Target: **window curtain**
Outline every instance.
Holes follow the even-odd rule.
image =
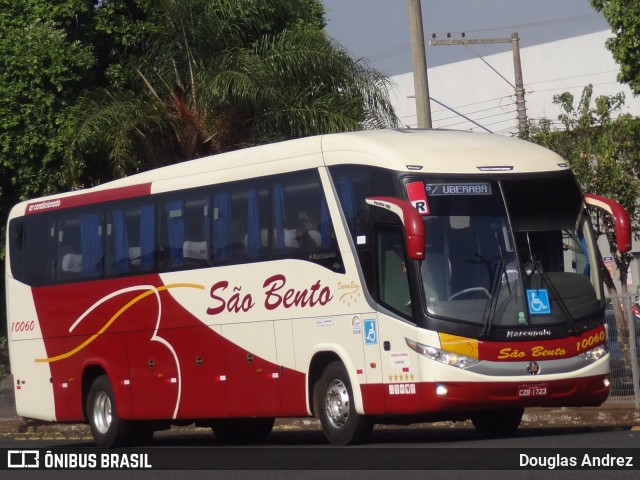
[[[166,214],[167,234],[169,250],[169,259],[171,267],[178,267],[183,266],[184,261],[183,256],[183,251],[185,236],[184,201],[180,199],[171,201],[166,204]]]
[[[260,254],[260,245],[261,241],[260,234],[259,199],[257,188],[252,188],[249,192],[248,202],[247,233],[247,250],[248,258],[258,258]]]
[[[113,243],[114,252],[113,273],[120,274],[124,274],[129,272],[129,246],[124,211],[119,208],[113,209],[112,220],[112,230],[111,234]]]
[[[149,271],[153,269],[155,257],[155,240],[154,236],[155,230],[155,211],[153,203],[141,206],[140,217],[140,245],[141,267],[141,271]]]
[[[229,193],[224,192],[216,194],[214,201],[214,210],[217,214],[214,216],[215,222],[215,239],[217,260],[220,261],[228,260],[230,256],[229,246],[231,231],[231,212],[230,197]]]
[[[101,223],[99,214],[93,213],[91,214],[85,214],[81,216],[81,247],[82,261],[81,265],[82,271],[82,275],[87,278],[95,278],[101,276],[102,272],[103,252],[103,246],[101,232]]]
[[[331,223],[328,208],[326,202],[323,197],[321,204],[320,222],[321,246],[322,250],[329,250],[331,247]]]
[[[211,233],[210,208],[210,199],[207,195],[205,202],[205,206],[203,208],[203,219],[204,239],[207,249],[207,262],[210,262],[211,258]]]
[[[282,184],[276,184],[274,188],[274,217],[275,229],[276,253],[281,255],[285,253],[284,223],[285,219],[285,210],[284,189]]]
[[[339,187],[340,191],[339,195],[343,211],[352,234],[352,235],[356,235],[356,204],[352,181],[350,177],[346,176],[342,176],[339,181]]]

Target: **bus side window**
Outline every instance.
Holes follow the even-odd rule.
[[[216,262],[234,262],[266,258],[268,237],[264,234],[267,227],[269,215],[268,189],[260,182],[248,182],[226,190],[225,185],[213,195],[213,235],[215,247],[214,258]]]
[[[379,168],[353,165],[334,166],[329,169],[338,194],[338,198],[349,229],[354,240],[359,236],[366,238],[369,233],[369,228],[376,223],[378,217],[383,213],[378,209],[365,209],[365,198],[372,196],[399,196],[394,187],[395,183],[390,171]],[[359,249],[368,248],[365,243],[357,243]]]
[[[56,257],[57,245],[55,216],[48,214],[42,214],[12,220],[9,225],[9,239],[10,243],[8,250],[10,257],[6,260],[10,263],[13,276],[18,280],[28,285],[35,286],[48,285],[54,283],[56,272]]]
[[[183,253],[185,237],[185,201],[181,198],[168,200],[163,206],[161,215],[161,238],[162,246],[160,250],[162,254],[160,259],[162,270],[167,270],[179,268],[184,266],[184,260]]]
[[[272,230],[273,234],[272,254],[276,256],[308,257],[308,253],[321,250],[336,250],[335,236],[319,177],[316,171],[308,171],[279,177],[274,184],[273,221]]]
[[[173,198],[165,201],[162,207],[160,235],[161,270],[169,270],[179,268],[194,268],[208,266],[210,256],[209,251],[211,244],[210,235],[209,196],[205,194],[195,194],[184,197]]]
[[[185,267],[197,267],[208,266],[210,262],[211,235],[210,218],[209,214],[210,210],[210,199],[208,195],[200,195],[187,199],[185,206],[185,216],[184,241],[181,247]]]
[[[81,264],[80,237],[80,233],[79,218],[72,216],[66,215],[61,218],[58,233],[58,260],[57,264],[59,267],[58,275],[61,280],[65,280],[79,278],[82,268]]]
[[[61,280],[98,278],[102,276],[104,256],[103,251],[103,234],[102,215],[97,212],[83,212],[63,215],[60,220],[60,228],[58,232],[58,263],[60,267],[59,276]]]
[[[155,264],[155,207],[153,203],[113,207],[109,213],[107,230],[108,238],[106,270],[107,275],[114,276],[153,271]]]

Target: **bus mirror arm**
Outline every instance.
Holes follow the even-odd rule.
[[[631,222],[628,214],[624,208],[617,202],[608,198],[591,194],[584,194],[585,203],[589,206],[592,206],[608,212],[613,218],[614,222],[614,228],[618,249],[622,254],[630,251],[632,246],[631,231]]]
[[[401,199],[393,197],[379,196],[381,197],[369,197],[365,199],[366,203],[370,205],[388,210],[398,216],[404,227],[406,234],[406,239],[407,253],[409,258],[415,260],[424,260],[425,256],[425,232],[422,217],[416,208],[409,203]]]

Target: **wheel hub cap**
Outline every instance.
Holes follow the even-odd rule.
[[[325,402],[327,417],[335,428],[341,428],[346,424],[349,414],[350,401],[348,391],[346,385],[339,380],[333,380],[328,387]]]
[[[99,392],[94,401],[94,409],[93,414],[94,424],[100,433],[104,434],[108,431],[112,420],[112,408],[111,401],[108,395],[103,392]]]

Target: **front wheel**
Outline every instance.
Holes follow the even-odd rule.
[[[129,436],[132,432],[128,423],[118,417],[116,405],[112,387],[106,375],[103,375],[96,378],[91,385],[87,398],[87,417],[95,443],[99,448],[111,448],[126,445],[129,440]]]
[[[502,411],[478,412],[471,417],[472,422],[477,431],[485,436],[494,437],[504,437],[513,435],[520,425],[524,411],[524,408],[519,409]]]
[[[324,434],[331,444],[341,446],[362,442],[369,436],[373,428],[373,420],[356,412],[353,397],[353,392],[347,371],[341,362],[333,362],[326,367],[314,388],[314,410],[320,420]]]

